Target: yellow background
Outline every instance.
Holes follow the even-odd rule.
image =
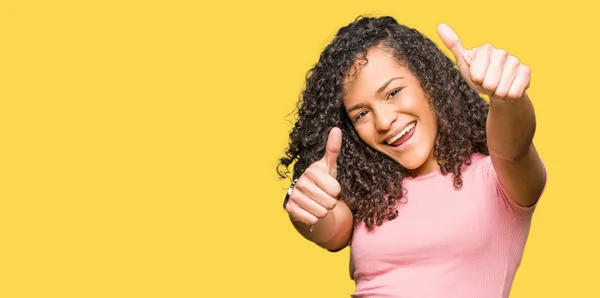
[[[219,1],[203,4],[199,1],[1,1],[0,6],[0,297],[306,297],[348,297],[354,288],[348,273],[348,249],[334,255],[317,248],[295,233],[280,205],[289,181],[277,180],[275,166],[286,145],[291,112],[300,92],[305,74],[337,30],[360,14],[391,15],[406,24],[417,28],[441,44],[434,30],[440,21],[452,25],[468,48],[488,43],[507,49],[532,68],[531,96],[539,118],[535,142],[549,169],[549,183],[534,218],[531,234],[511,297],[600,297],[598,239],[600,201],[597,190],[599,161],[597,157],[598,81],[597,34],[600,24],[591,1],[576,0],[555,4],[518,1],[380,1]]]

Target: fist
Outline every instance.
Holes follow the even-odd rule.
[[[530,83],[530,68],[519,61],[516,57],[509,55],[507,51],[503,49],[498,49],[489,44],[484,45],[470,50],[465,50],[457,34],[448,25],[440,24],[437,29],[439,35],[446,47],[452,52],[455,57],[457,65],[462,76],[473,89],[480,93],[488,95],[492,98],[507,99],[517,99],[523,96]]]
[[[337,180],[337,158],[341,149],[342,139],[342,134],[340,128],[334,127],[329,133],[327,141],[325,156],[319,160],[310,165],[300,177],[293,189],[285,208],[294,221],[301,222],[310,226],[314,225],[321,219],[326,217],[329,213],[336,206],[338,197],[341,191],[341,187]]]

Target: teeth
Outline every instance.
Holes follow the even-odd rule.
[[[405,127],[400,133],[393,137],[387,140],[388,146],[397,140],[413,128],[416,124],[413,122]]]

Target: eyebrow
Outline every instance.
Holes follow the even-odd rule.
[[[394,80],[403,79],[403,77],[395,77],[390,79],[379,88],[376,93],[378,94],[382,92],[387,88],[390,83],[394,81]]]
[[[378,94],[382,92],[388,87],[390,83],[394,81],[395,80],[402,79],[405,77],[394,77],[385,82],[376,92],[376,94]],[[349,114],[353,111],[364,107],[364,105],[362,104],[358,104],[348,109],[347,112]]]

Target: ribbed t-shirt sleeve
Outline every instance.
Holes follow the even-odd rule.
[[[486,156],[481,162],[479,172],[484,175],[487,182],[488,186],[498,199],[500,204],[508,211],[513,213],[518,216],[526,216],[532,214],[536,208],[539,202],[539,196],[535,203],[531,206],[522,206],[515,202],[514,200],[510,198],[505,188],[502,184],[494,168],[490,157]],[[543,164],[544,168],[544,172],[546,172],[545,164]],[[545,190],[546,185],[544,185]]]

